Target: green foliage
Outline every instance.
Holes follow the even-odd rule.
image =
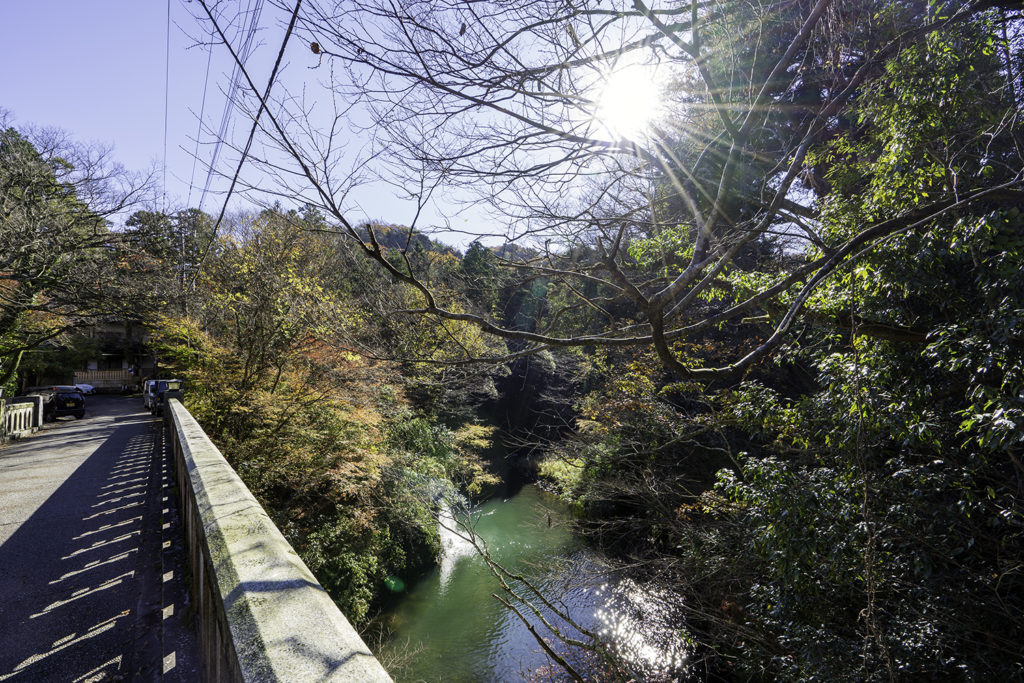
[[[21,368],[23,372],[34,373],[51,376],[66,373],[69,368],[84,368],[89,361],[95,359],[101,350],[97,339],[78,335],[68,335],[66,343],[57,348],[49,349],[42,349],[26,353],[23,357]]]
[[[465,426],[457,433],[432,420],[407,414],[399,414],[388,421],[386,428],[386,442],[391,449],[411,456],[408,460],[413,471],[420,475],[434,479],[452,481],[470,495],[478,495],[484,487],[498,483],[497,478],[487,472],[478,454],[488,447],[495,428],[471,424]]]
[[[405,454],[392,454],[382,437],[380,413],[396,409],[394,395],[386,391],[369,391],[358,383],[337,384],[336,373],[329,381],[295,368],[255,384],[231,346],[224,346],[189,322],[171,319],[163,323],[162,357],[187,380],[186,406],[200,421],[297,551],[353,623],[364,624],[386,589],[388,578],[396,576],[410,580],[431,563],[439,550],[430,498],[421,492],[418,481],[403,474],[409,470]]]
[[[461,277],[464,281],[464,290],[468,299],[485,312],[489,312],[497,305],[500,286],[500,279],[497,270],[497,260],[493,252],[485,247],[479,241],[475,241],[470,244],[460,264]]]
[[[303,228],[316,217],[266,212],[221,239],[210,252],[196,293],[190,295],[187,315],[168,313],[158,321],[155,346],[164,367],[187,380],[186,404],[321,582],[353,623],[363,626],[395,586],[408,584],[434,562],[440,550],[435,514],[435,494],[440,491],[476,493],[497,480],[486,472],[478,454],[489,445],[492,430],[471,423],[454,430],[413,413],[401,387],[409,382],[392,364],[372,364],[349,350],[348,338],[338,332],[353,327],[372,328],[361,300],[353,297],[354,288],[338,276],[335,259],[340,255],[329,241]]]
[[[107,224],[78,198],[78,189],[67,177],[74,170],[67,161],[58,157],[45,158],[31,141],[13,128],[0,131],[0,387],[12,382],[24,353],[37,347],[72,327],[95,306],[113,303],[104,299],[92,277],[111,277],[113,263],[103,251]]]
[[[628,247],[629,256],[635,262],[636,266],[650,272],[657,272],[661,277],[672,278],[679,273],[686,258],[692,257],[693,246],[689,227],[677,225],[664,228],[647,238],[632,240]]]
[[[188,294],[193,285],[205,253],[213,247],[213,218],[198,209],[187,209],[168,214],[157,211],[138,211],[132,214],[125,223],[124,238],[140,255],[140,266],[144,268],[154,297],[158,299],[160,310],[172,309],[180,312],[187,308]]]
[[[712,485],[716,471],[728,462],[727,453],[719,448],[721,437],[711,421],[707,402],[691,387],[669,384],[647,355],[630,358],[615,358],[592,366],[594,389],[579,400],[576,432],[551,449],[540,463],[539,472],[566,499],[574,504],[587,520],[600,530],[592,539],[614,553],[625,553],[634,560],[653,561],[678,541],[675,537],[681,510],[697,503],[701,493]]]
[[[108,227],[112,215],[130,209],[144,193],[146,182],[108,160],[105,150],[68,141],[60,132],[51,130],[0,128],[0,385],[13,386],[21,360],[26,358],[33,369],[76,360],[74,332],[100,319],[139,320],[153,309],[152,280],[137,249]],[[51,358],[44,357],[56,348]]]
[[[670,384],[650,358],[608,357],[601,366],[601,380],[581,402],[578,429],[540,469],[586,512],[580,527],[642,574],[665,583],[690,610],[687,625],[717,672],[745,680],[1017,680],[1024,677],[1024,584],[1024,509],[1021,505],[1024,476],[1024,220],[1016,199],[993,192],[989,199],[907,227],[865,250],[826,280],[809,300],[783,354],[749,373],[743,382],[704,390]],[[910,214],[925,206],[1010,181],[1020,174],[1019,123],[1005,113],[1020,110],[1005,74],[1006,58],[1020,64],[1020,46],[1004,40],[994,14],[901,46],[856,100],[854,119],[836,121],[836,135],[821,143],[807,165],[826,181],[817,197],[824,243],[790,259],[731,268],[722,274],[721,301],[756,294],[782,281],[790,267],[822,256],[872,223]],[[680,355],[729,359],[729,329],[713,330],[706,345],[676,346]],[[666,246],[653,238],[631,244],[631,256],[655,278]],[[764,303],[760,318],[774,322],[805,282],[799,281]],[[882,3],[878,14],[899,25],[914,8]],[[753,325],[734,331],[736,347],[756,342],[761,334]]]
[[[1004,680],[1021,677],[1023,664],[1016,644],[1024,631],[1017,566],[1022,561],[1019,492],[1024,347],[1019,338],[1024,285],[1020,278],[1024,225],[1016,208],[979,208],[890,238],[818,294],[815,310],[923,332],[927,340],[919,348],[863,336],[821,334],[793,356],[814,364],[818,391],[788,398],[756,382],[723,396],[722,415],[757,444],[735,470],[721,472],[717,490],[730,501],[729,518],[747,531],[748,546],[737,547],[736,569],[758,577],[728,598],[742,605],[742,624],[772,638],[734,640],[740,668],[746,675],[806,679],[913,677],[953,675],[971,679]],[[994,127],[992,75],[991,29],[984,23],[934,37],[888,63],[886,75],[862,100],[861,131],[830,146],[833,153],[854,163],[833,165],[825,224],[836,241],[847,237],[858,222],[892,215],[925,204],[957,182],[989,182],[1001,172],[991,167],[1000,147],[978,134]]]

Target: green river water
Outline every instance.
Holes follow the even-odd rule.
[[[685,657],[678,634],[666,624],[672,607],[628,580],[609,575],[593,553],[584,548],[564,525],[569,515],[558,499],[530,484],[508,500],[497,498],[476,507],[472,515],[474,530],[486,542],[492,557],[506,568],[526,574],[549,598],[565,607],[573,620],[611,640],[642,678],[665,680],[667,670],[681,666]],[[409,589],[404,597],[382,621],[390,635],[376,650],[398,683],[546,680],[561,680],[556,676],[537,675],[550,663],[537,642],[522,622],[491,595],[500,592],[500,584],[469,542],[448,529],[451,519],[443,517],[440,527],[445,554],[439,567]]]

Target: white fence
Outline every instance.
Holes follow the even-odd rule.
[[[117,369],[113,370],[96,370],[74,371],[73,376],[73,384],[88,384],[98,389],[119,389],[124,386],[134,386],[140,383],[140,379],[137,375],[133,375],[128,369]]]

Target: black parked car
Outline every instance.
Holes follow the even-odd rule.
[[[64,415],[72,415],[77,419],[83,418],[85,414],[85,400],[84,396],[78,388],[74,386],[63,385],[53,386],[55,398],[53,410],[51,414],[51,420]]]
[[[77,419],[83,418],[85,414],[85,398],[79,389],[70,385],[56,385],[49,387],[37,387],[29,390],[28,395],[38,395],[43,396],[43,416],[45,421],[52,421],[61,416],[72,415]]]

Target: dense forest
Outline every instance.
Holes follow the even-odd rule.
[[[517,476],[539,480],[576,510],[574,531],[636,579],[671,596],[691,658],[679,676],[702,680],[1024,679],[1024,125],[1024,20],[1019,2],[696,2],[649,7],[639,0],[609,9],[599,2],[345,4],[301,14],[317,64],[344,63],[327,87],[369,108],[395,178],[419,189],[455,185],[487,205],[496,222],[458,249],[414,226],[348,220],[324,134],[252,90],[264,131],[293,164],[263,156],[250,161],[281,201],[218,218],[193,208],[169,212],[144,203],[142,179],[51,133],[8,126],[0,136],[0,381],[10,387],[45,347],[75,357],[75,331],[98,318],[135,319],[150,326],[161,367],[188,380],[186,403],[349,618],[364,627],[395,591],[438,561],[437,502],[485,498],[500,480],[484,455],[498,444],[514,453]],[[664,105],[642,139],[600,130],[589,91],[608,60],[665,66]],[[601,662],[567,676],[628,681],[634,673],[602,644],[549,633],[555,651],[590,649]],[[201,3],[215,28],[223,7]]]

